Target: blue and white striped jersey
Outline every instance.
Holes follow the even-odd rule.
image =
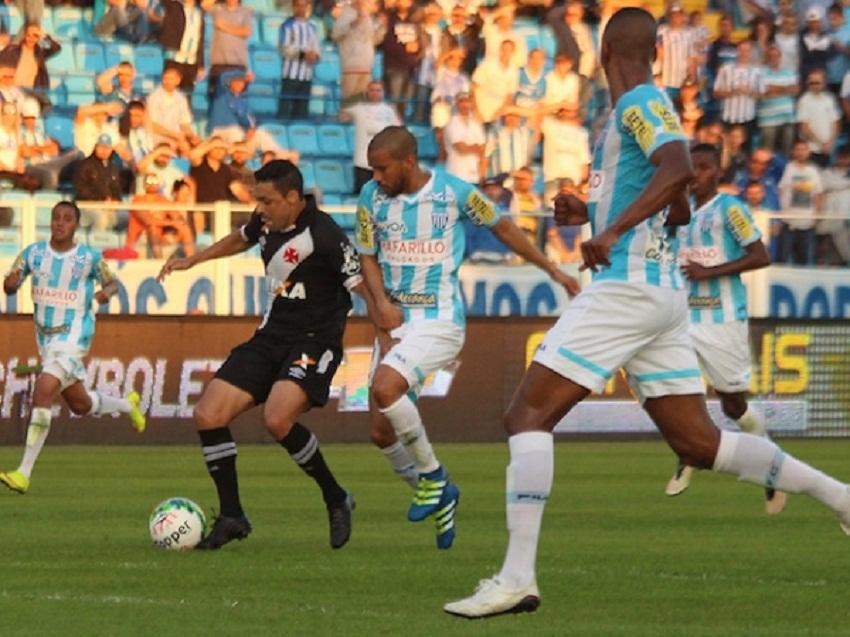
[[[596,143],[594,150],[589,183],[588,214],[594,236],[601,233],[635,200],[652,178],[656,169],[649,159],[657,149],[670,142],[688,143],[677,116],[665,91],[650,84],[643,84],[632,89],[620,97]],[[612,248],[609,257],[611,265],[593,274],[594,280],[611,280],[626,281],[682,290],[684,282],[676,263],[675,238],[664,225],[668,213],[665,208],[623,234]]]
[[[415,194],[388,197],[373,179],[362,188],[358,204],[354,244],[363,255],[375,255],[381,267],[388,296],[403,309],[405,322],[422,319],[453,321],[462,327],[465,323],[464,309],[458,281],[458,271],[465,251],[465,235],[463,222],[466,218],[476,225],[492,226],[501,218],[494,204],[475,187],[440,168],[434,168],[427,183]]]
[[[306,20],[291,17],[282,23],[279,29],[279,38],[278,49],[283,57],[282,78],[287,79],[305,81],[313,81],[314,65],[306,61],[299,55],[309,51],[320,53],[321,47],[317,29],[314,24]]]
[[[32,294],[37,343],[40,349],[50,344],[62,343],[88,350],[94,334],[95,316],[92,306],[96,285],[104,286],[114,279],[100,253],[86,246],[78,245],[64,253],[56,253],[46,241],[40,241],[26,247],[13,264],[13,270],[21,271],[23,278],[32,274]]]
[[[682,232],[680,263],[695,262],[707,267],[712,267],[739,259],[745,255],[747,246],[761,239],[761,235],[745,202],[730,194],[720,193],[693,212],[690,223]],[[690,283],[689,302],[692,323],[722,323],[747,320],[746,290],[740,275],[730,275]]]

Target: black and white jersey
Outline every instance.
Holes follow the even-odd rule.
[[[249,221],[241,230],[242,237],[251,244],[259,243],[265,267],[268,290],[268,307],[258,331],[286,338],[305,338],[332,341],[341,340],[347,315],[352,305],[349,291],[363,280],[358,255],[344,233],[331,217],[317,209],[312,197],[308,197],[306,207],[299,216],[295,226],[284,231],[270,232],[264,230],[260,214],[255,212]]]

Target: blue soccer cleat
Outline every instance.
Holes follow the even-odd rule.
[[[448,475],[444,467],[440,466],[434,471],[419,475],[416,492],[408,512],[408,520],[414,522],[422,521],[436,512],[439,507],[445,489],[448,484]]]
[[[460,490],[454,483],[449,482],[444,489],[442,498],[435,514],[436,528],[436,538],[437,548],[443,550],[451,548],[456,535],[454,519],[459,502],[460,496]]]

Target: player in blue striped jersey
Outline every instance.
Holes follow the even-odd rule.
[[[80,211],[73,202],[64,201],[55,205],[51,213],[51,239],[28,245],[18,257],[4,279],[4,290],[7,295],[14,295],[28,276],[32,276],[35,332],[42,368],[37,378],[32,399],[32,410],[23,458],[17,470],[0,473],[0,483],[22,495],[28,491],[33,467],[47,438],[52,416],[52,405],[60,393],[71,411],[78,415],[104,415],[119,412],[128,414],[135,429],[140,433],[145,429],[145,419],[139,408],[140,396],[132,391],[125,399],[87,391],[84,385],[86,374],[83,359],[89,350],[95,329],[95,318],[92,306],[94,300],[103,305],[117,292],[117,283],[99,253],[87,247],[75,243],[74,236],[80,221]]]
[[[744,272],[769,266],[769,256],[746,204],[735,196],[718,192],[720,169],[719,149],[711,145],[703,144],[693,148],[691,154],[694,176],[690,190],[695,202],[690,224],[681,232],[680,262],[682,270],[689,281],[690,335],[703,371],[720,399],[723,412],[746,432],[761,436],[767,435],[763,420],[747,403],[751,372],[746,291],[740,275]],[[667,485],[666,494],[672,496],[680,494],[688,487],[693,468],[680,463]],[[766,508],[771,515],[780,512],[784,506],[786,494],[767,488],[766,493]]]
[[[612,16],[603,34],[600,59],[610,86],[613,110],[594,152],[588,211],[571,195],[555,199],[556,222],[572,225],[589,217],[594,237],[580,245],[585,267],[594,271],[593,282],[576,297],[543,340],[503,419],[509,438],[511,461],[507,472],[506,497],[509,544],[502,567],[496,576],[483,580],[471,596],[444,605],[445,612],[471,618],[537,610],[540,603],[535,567],[542,515],[553,484],[553,430],[564,416],[593,391],[601,391],[614,373],[624,367],[632,387],[662,435],[684,464],[735,475],[744,480],[783,491],[811,495],[834,511],[844,532],[850,535],[850,487],[789,456],[765,437],[716,429],[707,411],[697,357],[688,335],[688,299],[674,254],[676,243],[664,226],[687,224],[690,215],[684,190],[693,177],[685,135],[665,93],[653,85],[652,64],[655,57],[656,21],[645,9],[623,8]]]
[[[374,178],[362,188],[357,213],[355,244],[360,252],[364,278],[375,300],[379,340],[373,358],[374,371],[370,387],[372,411],[371,438],[387,457],[398,474],[417,490],[407,515],[410,521],[420,521],[434,514],[437,525],[437,547],[443,549],[450,548],[455,537],[454,516],[460,492],[448,478],[447,471],[436,458],[413,400],[427,376],[456,359],[464,342],[465,315],[457,276],[465,248],[463,220],[489,227],[498,238],[523,258],[541,268],[570,294],[578,292],[578,284],[549,261],[508,218],[500,218],[494,206],[477,188],[439,168],[428,171],[418,166],[416,140],[404,127],[392,126],[381,131],[369,144],[368,157]]]

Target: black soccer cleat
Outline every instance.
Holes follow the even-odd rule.
[[[350,492],[346,492],[346,498],[337,504],[328,506],[328,511],[330,538],[330,544],[333,549],[338,549],[342,547],[349,541],[352,527],[352,513],[356,506],[355,500]]]
[[[247,516],[243,515],[239,517],[232,517],[220,516],[216,518],[212,529],[207,536],[202,539],[195,548],[199,550],[217,550],[229,542],[236,539],[241,540],[245,539],[252,531],[252,526]]]

